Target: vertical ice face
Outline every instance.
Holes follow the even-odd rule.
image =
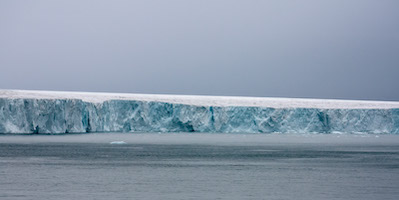
[[[72,133],[95,132],[208,132],[227,133],[231,132],[254,133],[272,133],[276,132],[287,133],[331,133],[335,132],[352,133],[382,133],[399,134],[399,108],[380,108],[376,107],[370,108],[326,108],[314,107],[299,108],[292,107],[286,108],[282,107],[248,106],[226,106],[203,104],[205,105],[194,105],[156,101],[112,99],[98,102],[85,101],[81,99],[35,98],[2,98],[0,100],[0,133]]]

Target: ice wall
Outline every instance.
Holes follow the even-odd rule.
[[[108,100],[101,102],[90,102],[77,99],[34,99],[12,98],[0,98],[0,133],[71,133],[94,132],[203,132],[228,133],[232,132],[249,133],[272,133],[276,132],[287,133],[332,133],[336,132],[349,133],[380,133],[399,134],[399,108],[380,109],[376,108],[368,109],[310,108],[278,108],[247,106],[205,106],[134,100]]]

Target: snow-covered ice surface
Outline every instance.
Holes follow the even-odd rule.
[[[128,100],[152,102],[164,102],[174,104],[184,104],[198,106],[212,106],[223,107],[232,106],[255,107],[282,108],[308,108],[331,109],[386,109],[399,108],[399,102],[387,101],[367,101],[345,100],[319,99],[284,98],[245,97],[225,96],[207,96],[185,95],[164,95],[142,94],[114,93],[75,92],[53,91],[19,90],[0,90],[0,98],[15,99],[75,99],[93,103],[101,103],[112,100]]]
[[[11,90],[0,90],[0,133],[71,133],[94,132],[211,132],[226,133],[230,132],[253,133],[381,133],[399,134],[399,102],[379,101],[363,101],[312,99],[240,97],[205,96],[132,94],[73,92],[37,91]]]

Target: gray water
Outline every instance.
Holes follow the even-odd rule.
[[[308,199],[399,199],[399,136],[379,135],[274,135],[213,134],[86,134],[88,135],[36,136],[0,136],[0,199]],[[113,141],[124,141],[128,144],[109,144]]]

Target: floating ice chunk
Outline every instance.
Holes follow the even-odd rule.
[[[114,141],[110,142],[110,144],[128,144],[126,142],[122,141]]]

